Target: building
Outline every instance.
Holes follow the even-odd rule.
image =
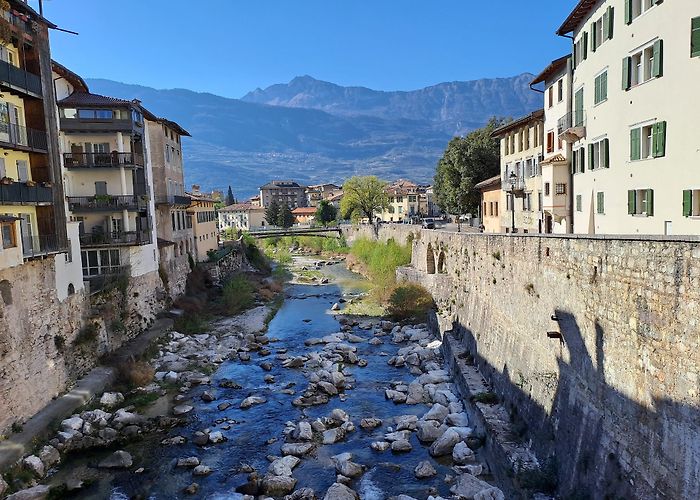
[[[566,132],[572,130],[566,125],[572,119],[570,56],[567,55],[551,62],[531,83],[531,87],[540,84],[544,84],[544,129],[545,133],[544,150],[544,160],[540,163],[542,179],[543,205],[542,210],[543,216],[542,233],[572,233],[573,223],[572,203],[573,195],[573,181],[570,168],[571,146]],[[569,187],[562,191],[561,185]]]
[[[222,234],[228,230],[239,231],[251,231],[265,226],[265,209],[248,202],[245,203],[233,204],[218,210],[219,229]]]
[[[249,201],[252,205],[259,207],[261,207],[261,200],[259,195],[250,198]]]
[[[292,210],[292,214],[294,215],[294,219],[295,223],[305,225],[311,224],[315,221],[316,207],[298,207]]]
[[[63,69],[54,64],[54,72],[62,83],[56,86],[60,124],[60,139],[68,208],[71,219],[79,223],[79,235],[84,279],[91,281],[94,289],[107,277],[116,275],[141,276],[157,270],[158,260],[153,216],[155,212],[152,174],[147,147],[149,141],[146,120],[157,121],[156,117],[143,108],[139,101],[129,101],[90,93],[88,89]]]
[[[493,132],[493,137],[500,139],[502,192],[500,206],[506,210],[500,210],[502,232],[542,232],[542,218],[543,202],[542,177],[540,168],[543,152],[544,128],[544,110],[538,110],[524,117],[500,127]],[[553,187],[556,192],[566,192],[567,185]]]
[[[260,187],[260,199],[262,207],[268,207],[275,200],[279,206],[286,205],[291,209],[298,207],[307,207],[306,188],[294,181],[286,180],[274,180]]]
[[[402,222],[405,218],[419,217],[423,217],[427,215],[432,205],[432,201],[428,196],[426,186],[420,186],[410,181],[403,179],[399,179],[386,187],[386,191],[388,199],[388,206],[378,217],[385,222]]]
[[[208,252],[214,250],[218,250],[218,230],[217,226],[218,218],[215,207],[216,201],[212,197],[201,192],[198,186],[193,185],[193,191],[185,194],[190,198],[190,204],[187,210],[187,214],[191,217],[193,229],[193,234],[195,242],[193,258],[199,263],[208,259]]]
[[[502,232],[501,217],[499,212],[502,194],[501,189],[501,176],[497,175],[475,185],[475,189],[478,189],[481,193],[481,217],[484,228],[484,232],[491,233],[497,233]]]
[[[571,142],[574,189],[574,232],[589,234],[698,234],[700,230],[700,176],[693,166],[700,164],[700,141],[695,120],[700,110],[700,100],[695,98],[700,77],[700,3],[696,1],[662,2],[655,0],[612,0],[595,2],[580,0],[557,31],[560,36],[573,37],[572,75],[573,113],[565,124],[564,137]]]
[[[340,204],[342,200],[343,196],[343,192],[342,190],[338,190],[332,192],[328,194],[326,200],[338,210],[340,210]]]
[[[326,199],[334,193],[340,190],[341,188],[334,184],[321,184],[317,185],[311,185],[306,188],[306,206],[311,207],[317,207],[320,201]]]

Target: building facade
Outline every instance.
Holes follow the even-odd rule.
[[[475,189],[478,189],[481,193],[481,218],[484,228],[484,232],[491,233],[498,233],[502,231],[500,211],[501,209],[501,176],[497,175],[475,185]]]
[[[296,207],[292,212],[295,224],[307,225],[312,224],[315,220],[316,208],[312,207]]]
[[[260,228],[265,226],[265,209],[249,202],[245,203],[233,204],[218,210],[219,229],[222,234],[228,230],[239,231],[249,231]]]
[[[542,232],[542,220],[543,200],[541,163],[543,152],[544,130],[544,110],[538,110],[529,115],[509,123],[495,130],[492,135],[500,140],[502,192],[501,197],[501,227],[503,232]],[[565,191],[567,187],[558,185],[553,188],[558,192]]]
[[[388,199],[388,207],[376,216],[385,222],[403,222],[404,220],[415,219],[428,216],[434,211],[434,204],[432,200],[432,188],[428,186],[422,186],[404,179],[399,179],[386,187],[386,192]]]
[[[190,204],[187,210],[187,214],[191,217],[193,229],[193,234],[195,242],[193,258],[199,263],[208,259],[208,252],[214,250],[218,250],[218,230],[217,226],[218,218],[215,206],[216,202],[210,195],[202,194],[196,186],[193,186],[193,192],[186,195],[190,198]]]
[[[573,114],[564,131],[572,145],[572,163],[574,187],[574,232],[589,234],[698,234],[700,230],[700,176],[692,166],[700,163],[700,142],[694,122],[700,108],[700,100],[695,98],[700,77],[700,3],[692,1],[666,2],[655,0],[609,0],[597,2],[580,1],[556,33],[562,36],[573,36],[572,76]]]
[[[262,207],[268,207],[274,200],[279,205],[286,205],[291,209],[298,207],[303,207],[307,206],[306,187],[301,185],[294,181],[284,180],[274,180],[260,187],[260,202]]]
[[[320,201],[327,199],[341,189],[338,185],[328,183],[330,184],[309,185],[306,189],[306,206],[311,207],[317,207]]]

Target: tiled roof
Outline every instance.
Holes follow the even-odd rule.
[[[473,187],[476,189],[484,189],[496,186],[496,185],[500,185],[501,179],[499,174],[495,176],[485,180],[478,183]]]
[[[312,215],[316,213],[316,208],[312,207],[298,207],[292,210],[292,214],[297,215]]]
[[[223,212],[232,212],[236,211],[255,210],[264,210],[263,208],[253,204],[249,202],[245,202],[243,203],[239,203],[230,205],[223,208],[218,211]]]
[[[529,115],[513,121],[494,130],[492,134],[493,137],[497,137],[502,135],[505,133],[520,127],[532,121],[542,121],[544,118],[544,109],[540,109],[535,111]]]
[[[260,189],[269,189],[290,188],[302,188],[305,187],[296,182],[291,180],[274,180],[260,187]]]
[[[590,12],[595,6],[599,0],[580,0],[574,9],[556,32],[557,35],[564,35],[573,31],[577,28],[582,21],[584,21]]]
[[[568,54],[551,62],[529,85],[534,85],[545,81],[553,75],[559,72],[564,67],[565,67],[570,56],[569,54]]]
[[[191,134],[177,123],[173,121],[169,120],[165,118],[158,118],[157,120],[158,122],[167,126],[176,131],[179,135],[191,137]]]
[[[82,105],[87,106],[112,106],[116,105],[125,106],[130,106],[135,104],[134,102],[87,92],[74,92],[74,93],[58,102],[59,105],[70,106],[78,106]]]
[[[547,158],[541,162],[541,165],[546,165],[554,163],[559,163],[566,162],[567,160],[562,154],[558,153],[553,156]]]
[[[189,197],[192,201],[199,201],[215,203],[216,200],[215,200],[209,196],[206,196],[202,194],[198,194],[188,193],[186,191],[185,195]]]

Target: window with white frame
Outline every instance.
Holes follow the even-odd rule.
[[[658,0],[625,0],[626,4],[626,20],[627,24],[631,23],[635,19],[643,14],[653,7],[657,3],[661,2]]]
[[[592,143],[588,147],[588,151],[589,169],[608,168],[609,166],[609,140],[605,138]]]
[[[700,189],[693,189],[689,190],[683,190],[683,216],[688,217],[700,217]]]
[[[631,215],[653,216],[654,212],[654,193],[653,189],[636,189],[628,191],[628,213]]]
[[[657,40],[639,49],[627,57],[623,59],[623,89],[628,90],[631,88],[663,75],[663,40]]]
[[[630,129],[630,157],[631,161],[665,156],[666,140],[666,121],[662,121],[650,124]]]
[[[576,194],[576,211],[578,212],[582,212],[582,195],[578,194],[577,196]]]

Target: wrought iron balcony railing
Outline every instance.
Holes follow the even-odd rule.
[[[66,168],[108,168],[131,167],[144,167],[144,161],[143,155],[136,153],[120,153],[115,152],[111,153],[64,153],[64,164]]]
[[[87,211],[119,211],[123,210],[138,211],[148,210],[148,197],[140,195],[96,195],[94,196],[68,196],[69,209],[74,212]]]

